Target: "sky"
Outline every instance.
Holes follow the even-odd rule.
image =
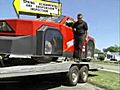
[[[76,17],[78,13],[82,13],[84,17],[84,19],[87,23],[89,28],[88,33],[89,31],[89,35],[95,38],[95,45],[97,49],[103,50],[103,48],[109,48],[107,47],[116,45],[120,46],[120,25],[119,27],[120,21],[120,16],[119,12],[120,4],[119,0],[60,0],[62,3],[62,14],[65,15],[72,17],[75,19],[77,19]],[[0,0],[0,19],[11,18],[17,18],[17,16],[14,9],[12,4],[13,0]],[[24,17],[23,15],[22,17]]]

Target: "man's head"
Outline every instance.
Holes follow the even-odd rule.
[[[83,19],[83,15],[82,14],[78,14],[77,17],[78,21],[81,21]]]

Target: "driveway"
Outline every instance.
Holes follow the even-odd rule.
[[[88,83],[83,83],[85,84],[79,83],[81,84],[77,84],[77,86],[71,87],[65,86],[61,86],[56,88],[50,89],[48,90],[104,90],[106,89],[102,89],[100,88],[95,86]]]

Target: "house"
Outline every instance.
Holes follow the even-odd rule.
[[[120,61],[120,52],[107,52],[106,54],[105,61]]]

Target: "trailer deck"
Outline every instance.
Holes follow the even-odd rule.
[[[72,61],[66,61],[62,62],[53,62],[44,64],[30,65],[15,66],[5,67],[0,68],[0,78],[14,77],[21,76],[33,75],[44,74],[57,73],[64,72],[68,72],[70,67],[72,66],[70,65],[77,64],[89,64],[89,62],[79,62],[79,63]]]

